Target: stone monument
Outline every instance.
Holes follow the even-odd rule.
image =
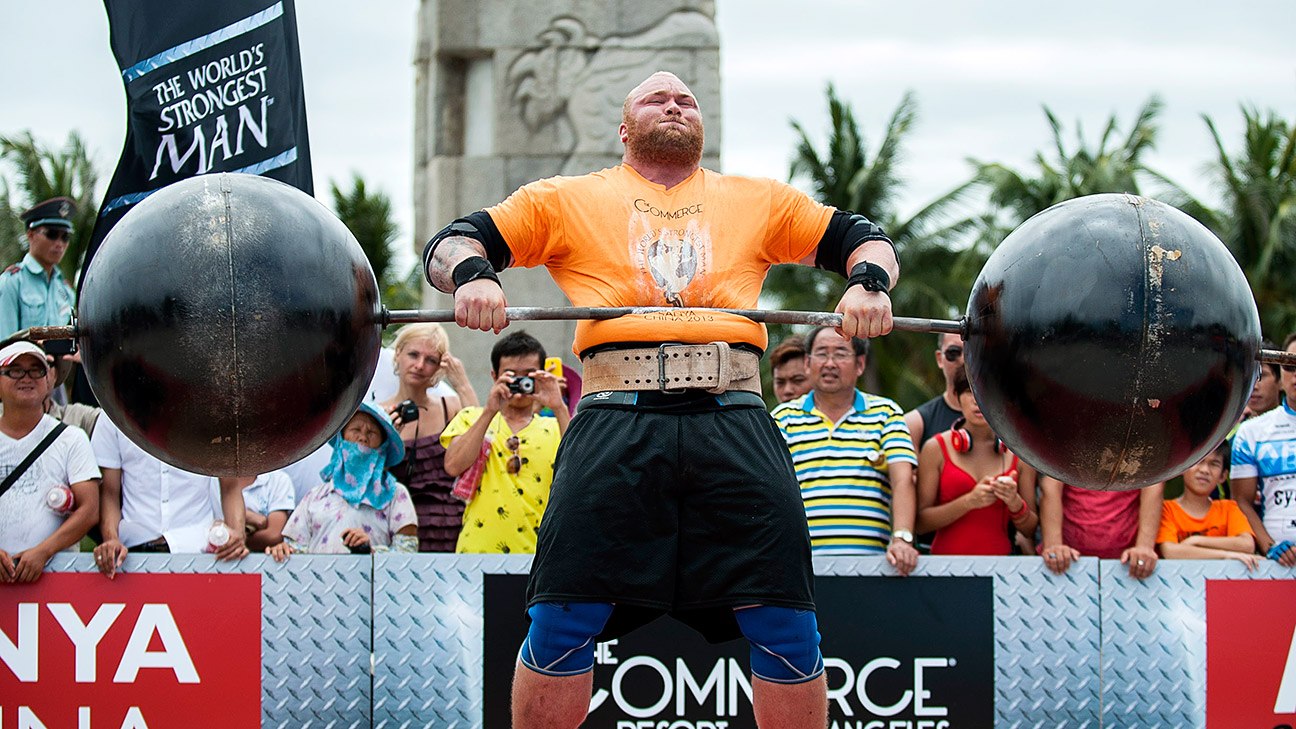
[[[620,164],[623,149],[617,134],[625,93],[655,70],[675,72],[696,93],[707,123],[703,166],[718,170],[721,126],[718,41],[712,0],[671,0],[667,2],[560,0],[525,3],[507,0],[421,0],[416,58],[415,164],[414,185],[417,251],[440,228],[461,215],[495,204],[524,183],[551,176],[581,174]],[[510,306],[563,306],[569,303],[543,268],[507,270],[500,275]],[[450,333],[452,351],[463,360],[481,399],[487,393],[489,352],[495,336],[453,328]],[[514,322],[505,332],[522,328],[541,340],[551,356],[561,356],[567,365],[579,365],[572,348],[576,322]],[[452,308],[452,298],[424,285],[424,305],[431,308]]]

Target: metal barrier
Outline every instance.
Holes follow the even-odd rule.
[[[130,555],[121,576],[111,582],[94,573],[90,555],[60,555],[51,562],[48,575],[31,586],[0,585],[0,726],[160,726],[175,712],[165,704],[196,707],[215,699],[225,713],[184,720],[185,726],[229,726],[255,692],[236,688],[249,671],[259,634],[262,727],[452,727],[456,729],[508,727],[507,696],[515,654],[526,629],[523,600],[529,556],[377,555],[370,557],[295,556],[282,566],[260,556],[218,565],[208,555]],[[1032,558],[925,557],[912,577],[899,579],[880,557],[816,559],[816,598],[828,679],[832,729],[954,729],[958,727],[1212,727],[1296,725],[1296,583],[1293,572],[1268,561],[1252,574],[1237,562],[1161,561],[1153,577],[1140,583],[1119,562],[1082,559],[1060,578]],[[752,726],[745,641],[711,645],[673,620],[659,620],[628,636],[599,645],[591,714],[584,727],[621,729],[738,729]],[[247,629],[260,589],[260,624]]]

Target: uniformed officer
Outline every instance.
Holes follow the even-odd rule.
[[[75,213],[75,202],[67,197],[56,197],[37,204],[19,216],[25,225],[29,251],[20,262],[0,272],[0,338],[29,327],[62,325],[70,323],[75,294],[57,267],[66,252],[73,230],[72,217]]]

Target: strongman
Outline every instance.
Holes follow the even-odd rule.
[[[423,261],[430,284],[453,294],[458,325],[495,333],[506,326],[506,300],[495,273],[509,266],[545,266],[574,306],[681,306],[676,315],[647,314],[578,324],[574,349],[583,360],[586,395],[562,443],[528,588],[529,633],[521,649],[513,687],[513,724],[527,729],[572,728],[583,722],[591,696],[595,645],[668,612],[715,642],[744,636],[750,641],[755,715],[761,728],[826,726],[826,686],[813,605],[811,556],[805,513],[788,451],[760,396],[759,358],[767,342],[764,327],[743,317],[690,311],[682,307],[754,308],[770,265],[799,262],[849,277],[838,308],[845,337],[885,335],[893,326],[888,291],[900,274],[894,247],[883,231],[861,216],[823,206],[788,185],[771,180],[726,176],[701,168],[704,123],[696,98],[676,75],[658,71],[629,92],[622,110],[623,165],[588,175],[545,179],[522,187],[501,204],[454,221],[428,242]]]

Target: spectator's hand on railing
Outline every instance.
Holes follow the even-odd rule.
[[[20,583],[30,583],[39,578],[45,566],[52,554],[42,549],[40,545],[38,545],[13,555],[12,559],[14,567],[13,574],[13,581]]]
[[[13,559],[6,550],[0,550],[0,581],[7,582],[13,582],[15,567]]]
[[[229,540],[217,550],[214,554],[216,561],[233,561],[241,559],[249,554],[246,544],[246,533],[242,531],[238,532],[231,530]]]
[[[1121,564],[1128,564],[1131,577],[1141,580],[1151,576],[1155,569],[1158,558],[1155,550],[1140,545],[1136,545],[1123,550],[1120,559]]]
[[[1253,553],[1247,553],[1227,551],[1225,553],[1227,559],[1233,559],[1244,563],[1249,571],[1254,571],[1262,559],[1260,556]]]
[[[108,539],[94,549],[95,562],[101,573],[110,579],[114,579],[116,571],[124,561],[128,553],[127,548],[117,539]]]
[[[1041,553],[1047,567],[1056,575],[1064,575],[1073,562],[1079,559],[1081,555],[1079,551],[1064,544],[1046,544],[1041,548]]]
[[[1290,568],[1296,566],[1296,543],[1286,540],[1274,544],[1266,553],[1267,559],[1278,561],[1280,565]]]
[[[273,558],[277,562],[285,562],[291,554],[296,552],[286,541],[266,548],[265,553]]]
[[[893,539],[888,546],[886,553],[888,562],[897,569],[900,576],[908,576],[917,566],[919,554],[914,546],[903,540]]]

